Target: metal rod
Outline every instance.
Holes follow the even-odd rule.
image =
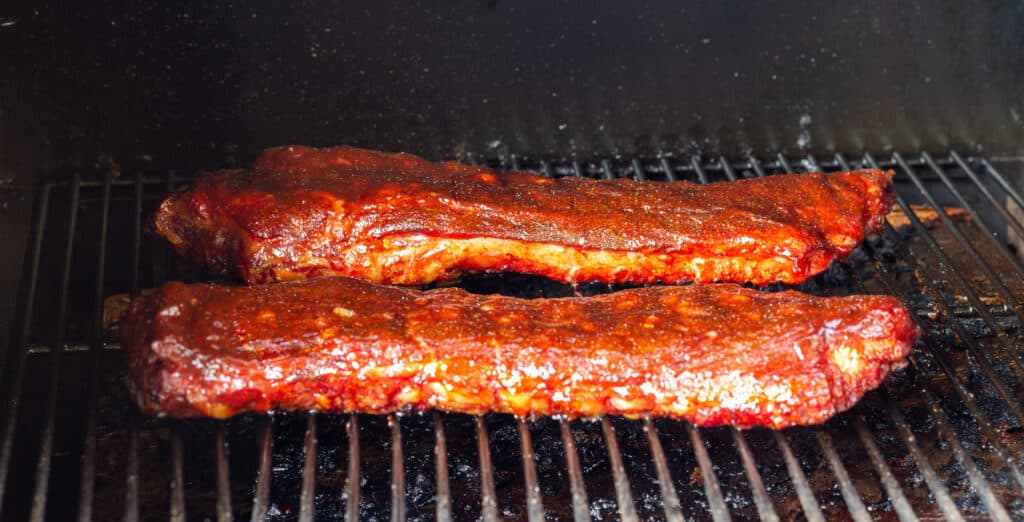
[[[1010,518],[1004,507],[996,498],[990,486],[988,481],[976,466],[973,459],[963,447],[958,437],[949,425],[946,415],[935,399],[925,388],[920,391],[925,395],[938,431],[946,439],[958,461],[962,464],[974,489],[986,507],[993,519],[1008,522]]]
[[[709,180],[701,164],[701,160],[699,156],[693,156],[690,161],[692,169],[693,169],[697,177],[700,184],[707,184]]]
[[[498,513],[493,472],[493,466],[491,458],[487,429],[482,416],[475,416],[481,479],[481,505],[482,517],[485,522],[496,522],[498,518]]]
[[[29,520],[43,522],[47,505],[57,404],[57,400],[63,350],[61,348],[65,339],[70,282],[80,198],[80,174],[75,172],[72,182],[68,224],[68,235],[65,245],[58,307],[56,317],[56,329],[48,390],[44,424],[35,474],[35,487]]]
[[[990,382],[997,393],[1003,400],[1010,413],[1020,422],[1024,422],[1024,413],[1006,384],[993,368],[987,353],[978,342],[955,316],[943,299],[941,293],[930,284],[922,283],[921,286],[925,292],[937,305],[941,314],[954,319],[950,321],[958,338],[970,348],[966,352],[981,372]],[[928,339],[924,339],[925,345],[942,370],[951,380],[955,384],[954,388],[972,411],[978,409],[971,393],[967,391],[952,365],[942,350],[938,348]],[[915,322],[921,323],[920,318],[914,317]]]
[[[941,293],[934,285],[925,280],[920,282],[922,287],[943,314],[951,318],[951,322],[958,337],[969,346],[968,354],[1003,399],[1009,410],[1020,422],[1024,422],[1024,415],[1008,387],[992,368],[987,353],[966,329],[949,307]],[[928,338],[923,338],[923,342],[936,361],[955,386],[954,387],[972,413],[980,412],[980,408],[976,404],[971,393],[966,390],[952,365],[947,362],[942,350],[937,349]],[[873,255],[874,263],[888,292],[906,294],[895,290],[895,279],[882,259],[877,255]],[[933,252],[941,253],[937,244],[920,222],[916,215],[912,214],[907,217],[914,223],[918,232],[924,236],[929,245],[934,243]],[[984,431],[988,425],[986,435],[996,444],[997,452],[1001,444],[998,436],[987,435],[995,432],[982,415],[976,414]],[[885,222],[883,232],[895,241],[899,241],[899,236],[890,224]],[[912,318],[918,326],[927,331],[927,327],[917,315],[912,314]],[[912,256],[919,265],[925,263],[920,256]],[[1014,463],[1015,475],[1024,476]],[[841,165],[846,163],[841,155],[836,156]],[[969,284],[961,279],[963,285]],[[874,164],[870,158],[869,164]]]
[[[170,431],[170,442],[172,469],[171,491],[170,498],[170,509],[169,518],[174,522],[184,522],[186,519],[186,507],[184,487],[184,479],[183,448],[181,434],[181,425],[176,422],[172,424]]]
[[[631,164],[634,174],[634,179],[638,181],[647,181],[647,176],[643,167],[640,162],[639,159],[634,157],[632,160]]]
[[[554,172],[549,161],[543,159],[540,164],[540,170],[539,174],[546,178],[554,178],[553,174]]]
[[[976,421],[986,438],[1020,484],[1024,487],[1024,473],[1010,451],[1003,443],[991,423],[964,384],[942,350],[937,348],[931,338],[926,336],[920,340],[945,375],[955,391]],[[876,254],[874,262],[886,293],[905,295],[906,293],[897,289],[893,277],[886,266]],[[925,290],[939,306],[943,314],[950,315],[948,308],[931,285],[922,284]],[[992,383],[998,391],[1002,385],[1001,379],[987,366],[979,366],[982,372]],[[973,338],[956,322],[956,331],[961,340],[971,345],[973,350],[980,350]],[[1016,404],[1004,389],[1000,393],[1012,414],[1018,409]],[[911,319],[924,331],[931,330],[918,314],[911,314]],[[909,359],[917,377],[917,373],[921,367],[912,354]],[[923,387],[930,387],[928,379],[918,379]],[[856,279],[859,291],[865,291],[862,281]],[[971,358],[977,363],[979,359],[972,354]],[[911,303],[904,303],[909,309]]]
[[[571,175],[575,177],[584,177],[584,173],[581,165],[579,162],[574,160],[571,164]]]
[[[883,396],[883,402],[888,405],[889,412],[900,435],[902,441],[916,462],[921,473],[945,519],[954,522],[963,522],[964,518],[957,508],[945,484],[935,471],[927,457],[921,449],[917,442],[916,437],[910,429],[909,425],[884,388],[880,392]]]
[[[568,421],[560,418],[559,423],[563,447],[565,452],[569,478],[574,520],[576,522],[587,522],[591,520],[586,492],[584,488],[584,481],[574,438]]]
[[[601,418],[604,437],[613,475],[613,481],[616,494],[620,518],[621,520],[634,522],[638,520],[630,488],[630,483],[625,471],[614,427],[607,416]]]
[[[389,415],[388,422],[391,433],[391,512],[390,521],[399,522],[406,520],[405,485],[405,475],[400,421],[396,415]]]
[[[735,181],[739,179],[734,170],[731,164],[725,156],[719,156],[719,164],[726,176],[729,181]]]
[[[227,427],[225,421],[218,421],[216,431],[216,446],[215,451],[217,478],[217,502],[216,506],[218,522],[231,522],[233,518],[231,503],[229,472],[229,451],[227,437]]]
[[[601,171],[603,178],[608,180],[616,178],[612,168],[611,163],[608,159],[603,159],[600,161]]]
[[[681,505],[673,483],[664,451],[656,428],[650,417],[644,417],[644,430],[647,436],[651,451],[657,477],[664,503],[665,519],[671,522],[682,522],[684,518],[681,509]]]
[[[28,289],[25,301],[24,317],[16,346],[19,351],[12,359],[14,364],[14,373],[9,392],[10,399],[7,409],[7,419],[4,425],[3,445],[0,451],[0,514],[2,514],[3,498],[9,461],[14,422],[17,412],[23,373],[25,349],[28,345],[32,322],[32,313],[35,303],[42,246],[48,211],[51,188],[51,184],[45,184],[39,191],[35,208],[34,227],[32,234],[33,241],[28,279]],[[5,353],[0,359],[0,376],[4,375],[8,358]]]
[[[788,160],[782,152],[778,152],[776,156],[776,160],[782,170],[786,173],[791,173],[795,172]]]
[[[991,207],[997,211],[1008,225],[1019,237],[1024,238],[1024,226],[1009,211],[1004,203],[997,200],[990,190],[982,182],[978,176],[974,171],[961,157],[956,151],[950,151],[950,156],[972,181],[985,198],[989,201]],[[1000,244],[1001,249],[1006,250],[1006,245]],[[1014,255],[1014,260],[1019,261]]]
[[[678,177],[675,168],[671,165],[667,156],[662,156],[660,160],[660,164],[661,168],[665,173],[668,181],[673,182],[678,181]]]
[[[932,251],[940,260],[940,268],[944,265],[949,268],[942,271],[952,277],[959,285],[971,304],[993,332],[1012,359],[1011,367],[1019,377],[1024,366],[1020,360],[1020,355],[1007,336],[998,325],[998,323],[988,310],[970,284],[959,271],[952,268],[953,264],[951,260],[927,230],[916,215],[901,197],[897,195],[896,202],[908,217],[911,223]],[[877,164],[871,154],[866,154],[864,159],[871,165],[877,169]],[[955,323],[960,321],[953,315],[950,320]],[[895,234],[890,225],[886,227],[891,234]],[[920,259],[914,258],[920,264]]]
[[[920,193],[935,210],[939,218],[981,270],[985,273],[995,289],[1013,309],[1015,314],[1022,323],[1024,323],[1024,314],[1021,313],[1020,304],[993,269],[976,248],[956,225],[927,188],[919,177],[903,159],[899,153],[893,153],[893,158],[918,189]],[[976,224],[980,227],[984,227],[984,223],[980,221]],[[996,246],[1000,247],[997,241]]]
[[[824,522],[824,517],[819,504],[815,498],[808,481],[785,437],[780,431],[773,431],[776,442],[781,451],[790,476],[807,520],[811,522]]]
[[[143,185],[141,172],[136,172],[135,182],[133,241],[132,239],[133,251],[132,255],[131,288],[130,298],[134,298],[138,296],[140,292],[140,283],[139,279],[141,258],[142,228],[142,215]]]
[[[304,464],[302,474],[302,482],[299,503],[299,512],[298,521],[303,522],[312,522],[314,518],[314,505],[316,478],[317,446],[317,436],[316,432],[317,416],[316,412],[309,412],[307,419],[307,425],[304,440]]]
[[[901,521],[906,522],[913,522],[919,519],[914,512],[893,473],[886,462],[884,457],[864,423],[860,418],[854,417],[853,422],[859,438],[867,453],[895,510]]]
[[[733,427],[731,431],[738,451],[740,455],[759,515],[762,521],[771,522],[779,522],[779,517],[770,500],[762,478],[757,468],[754,456],[744,436],[741,431]]]
[[[346,511],[345,518],[346,522],[355,522],[359,520],[359,510],[361,490],[360,480],[360,437],[359,418],[357,414],[351,414],[347,426],[347,432],[349,441],[346,483],[345,487]]]
[[[123,518],[127,522],[139,520],[138,431],[138,414],[136,409],[129,405],[127,439],[126,485],[124,514]],[[133,246],[131,273],[131,292],[130,297],[134,299],[140,294],[140,273],[141,265],[143,180],[141,172],[136,171],[134,187],[134,218],[132,248]]]
[[[127,434],[127,458],[125,474],[126,487],[123,520],[127,522],[139,521],[139,486],[138,457],[139,452],[138,431],[138,420],[134,412],[129,414],[130,418]]]
[[[1015,202],[1024,211],[1024,199],[1021,195],[994,166],[993,167],[987,159],[983,158],[981,160],[982,164],[992,177],[1001,187]]]
[[[952,181],[927,152],[923,152],[920,157],[939,178],[958,202],[968,213],[977,227],[981,229],[983,236],[987,238],[989,242],[1010,264],[1019,276],[1024,277],[1024,269],[1018,257],[1008,250],[1004,244],[998,240],[996,235],[981,218],[970,204],[960,193],[953,184]],[[945,209],[935,203],[935,207],[939,217],[948,226],[955,225]],[[936,201],[931,193],[922,182],[919,187],[930,202]],[[1019,223],[1011,218],[1006,223],[1013,224],[1024,233]],[[1006,213],[1008,218],[1008,212],[995,202],[994,206]],[[1005,285],[999,277],[997,282],[1005,287]],[[976,185],[984,190],[980,182]],[[971,172],[972,179],[976,179]]]
[[[767,175],[759,159],[755,156],[751,154],[747,157],[750,167],[755,171],[755,177],[764,177]]]
[[[449,485],[447,449],[444,424],[441,415],[435,411],[434,415],[435,435],[436,439],[434,448],[436,467],[436,517],[439,522],[450,522],[452,518],[450,485]]]
[[[272,478],[271,468],[273,452],[273,415],[266,415],[258,452],[259,467],[257,472],[251,517],[251,522],[260,522],[266,519],[269,508],[269,495]]]
[[[101,203],[98,245],[96,282],[94,298],[93,334],[88,381],[87,419],[81,456],[82,466],[80,478],[78,513],[78,522],[87,522],[93,518],[92,509],[95,484],[95,464],[98,393],[98,382],[100,355],[102,350],[103,328],[102,322],[106,257],[113,174],[109,170],[105,173]]]
[[[870,522],[871,518],[863,502],[855,488],[846,469],[832,443],[831,436],[822,430],[818,429],[815,434],[830,467],[839,484],[840,491],[847,505],[849,512],[854,520],[860,522]]]
[[[544,520],[544,509],[542,504],[533,448],[529,428],[524,418],[518,417],[517,421],[520,438],[520,446],[523,464],[524,482],[526,493],[526,504],[528,520],[532,522],[540,522]]]
[[[732,520],[718,483],[714,468],[698,429],[684,421],[684,426],[689,435],[694,452],[701,470],[701,475],[705,492],[709,502],[709,508],[714,522],[723,522]]]

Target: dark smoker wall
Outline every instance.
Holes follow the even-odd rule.
[[[263,147],[294,142],[319,145],[348,144],[421,153],[432,158],[524,151],[540,154],[650,153],[696,149],[740,154],[747,150],[825,151],[977,147],[991,154],[1018,154],[1024,141],[1024,5],[1018,2],[751,2],[518,2],[493,0],[482,2],[194,2],[5,2],[0,9],[0,178],[22,181],[69,166],[89,167],[96,163],[192,170],[248,162]]]

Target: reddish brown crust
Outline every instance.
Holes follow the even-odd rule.
[[[200,259],[217,272],[239,274],[250,284],[328,275],[344,275],[382,283],[415,284],[453,278],[466,271],[517,271],[544,275],[560,281],[646,282],[714,281],[798,283],[824,270],[832,260],[846,256],[869,232],[879,228],[892,200],[890,174],[875,170],[828,174],[783,175],[706,185],[570,178],[548,179],[521,172],[505,172],[455,163],[433,163],[415,156],[341,147],[322,149],[294,146],[266,150],[250,169],[213,172],[201,177],[191,188],[168,197],[155,216],[156,229],[183,255]]]
[[[887,296],[815,297],[794,292],[764,293],[732,285],[698,285],[633,289],[595,297],[525,300],[502,296],[479,296],[455,288],[427,291],[381,286],[345,278],[324,279],[249,287],[167,284],[155,294],[135,299],[122,330],[122,344],[129,358],[129,387],[144,412],[179,417],[202,416],[225,417],[245,411],[291,410],[384,413],[404,408],[547,415],[592,416],[601,414],[650,415],[684,418],[701,425],[784,426],[820,423],[853,405],[865,392],[878,386],[890,368],[908,354],[919,333],[899,301]]]

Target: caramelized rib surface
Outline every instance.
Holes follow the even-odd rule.
[[[705,185],[574,178],[549,179],[522,172],[507,172],[455,163],[435,163],[407,154],[394,154],[344,147],[321,149],[293,146],[266,150],[250,169],[212,172],[201,177],[189,189],[170,196],[156,213],[155,228],[183,255],[200,260],[217,273],[238,274],[251,284],[338,274],[380,283],[414,285],[455,278],[463,272],[514,271],[541,275],[565,282],[706,282],[799,283],[824,270],[834,259],[843,257],[880,225],[891,203],[891,175],[875,170],[828,174],[783,175]]]
[[[246,411],[295,410],[383,413],[409,408],[471,413],[498,412],[578,417],[609,414],[669,416],[706,426],[721,425],[781,427],[822,422],[851,405],[880,383],[892,366],[908,354],[919,332],[898,300],[887,296],[816,297],[794,292],[765,293],[729,284],[638,288],[592,297],[524,300],[505,296],[472,294],[453,288],[426,291],[377,285],[349,278],[323,278],[305,281],[246,287],[169,283],[153,294],[135,299],[122,329],[122,343],[129,360],[129,388],[140,407],[148,413],[178,417],[206,416],[222,418]]]

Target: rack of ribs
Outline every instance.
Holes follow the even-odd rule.
[[[227,417],[246,411],[302,411],[386,413],[406,409],[430,409],[477,414],[488,412],[576,417],[612,414],[682,418],[703,426],[721,425],[782,427],[820,423],[853,405],[909,353],[919,331],[899,301],[889,296],[817,297],[791,291],[767,293],[731,284],[645,287],[585,298],[521,299],[507,296],[474,294],[455,288],[428,290],[385,286],[339,277],[252,286],[171,283],[133,302],[120,334],[129,362],[128,386],[137,404],[147,413],[177,417]]]
[[[835,259],[841,259],[881,225],[892,201],[891,173],[873,170],[826,174],[793,174],[710,184],[642,182],[629,179],[547,178],[523,172],[503,171],[451,162],[437,164],[409,154],[395,154],[345,147],[321,149],[293,146],[266,150],[249,169],[217,171],[201,176],[191,187],[167,197],[155,215],[155,227],[180,254],[204,262],[214,273],[239,275],[250,284],[340,275],[386,284],[415,285],[457,278],[461,273],[511,271],[541,275],[564,282],[649,283],[710,282],[799,283],[821,272]]]

